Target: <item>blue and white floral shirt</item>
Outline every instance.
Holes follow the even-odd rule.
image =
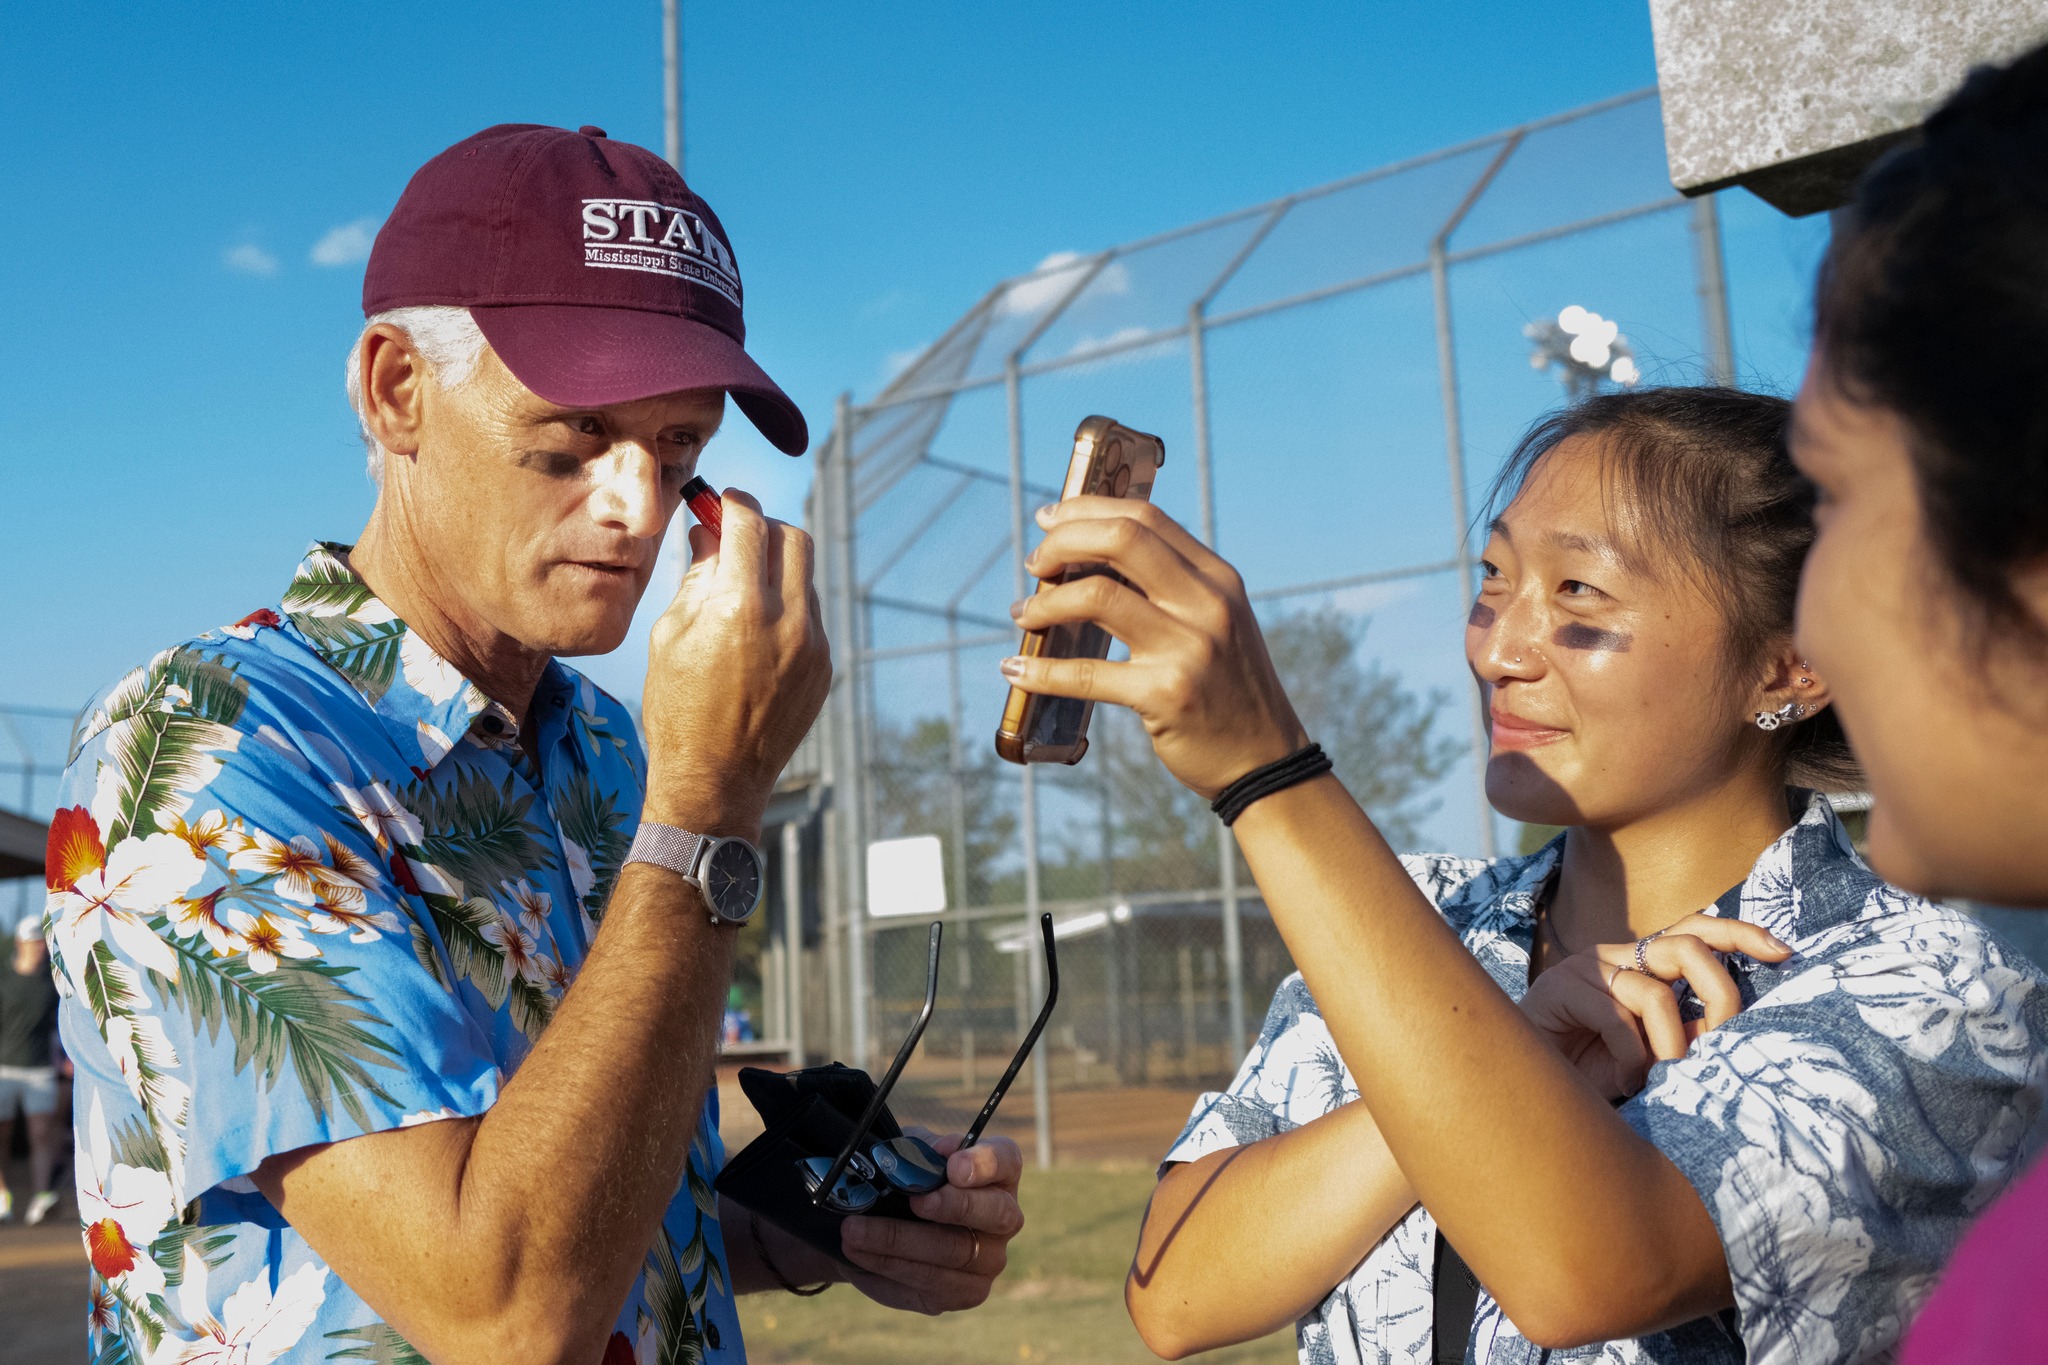
[[[82,718],[51,833],[45,925],[61,990],[64,1047],[77,1066],[77,1190],[91,1273],[89,1329],[94,1362],[239,1365],[336,1360],[408,1365],[422,1359],[285,1223],[248,1177],[269,1155],[402,1126],[485,1113],[548,1023],[588,951],[639,816],[646,768],[626,709],[560,663],[550,663],[529,711],[537,763],[518,746],[514,718],[426,645],[352,574],[340,547],[314,546],[278,607],[162,652],[93,702]],[[700,1119],[684,1176],[604,1354],[604,1365],[744,1361],[711,1183],[721,1163],[714,1090]],[[533,1198],[550,1198],[548,1172],[535,1169]]]
[[[1524,1339],[1482,1289],[1466,1360],[1486,1365],[1597,1361],[1607,1365],[1806,1365],[1887,1360],[1969,1222],[2004,1189],[2030,1155],[2048,1062],[2048,992],[2040,975],[1974,919],[1890,888],[1862,863],[1824,799],[1813,797],[1802,819],[1759,858],[1746,882],[1723,897],[1713,912],[1761,925],[1797,950],[1783,965],[1726,959],[1747,1008],[1696,1042],[1682,1060],[1660,1063],[1620,1113],[1692,1181],[1721,1234],[1734,1287],[1739,1341],[1717,1316],[1651,1336],[1547,1352]],[[1281,984],[1258,1039],[1227,1093],[1204,1095],[1165,1162],[1182,1162],[1290,1130],[1355,1099],[1359,1093],[1298,973]],[[1434,1221],[1416,1208],[1297,1327],[1303,1365],[1372,1365],[1432,1358]],[[1526,991],[1535,909],[1560,859],[1561,839],[1532,856],[1488,861],[1406,857],[1407,869],[1498,984],[1516,999]]]

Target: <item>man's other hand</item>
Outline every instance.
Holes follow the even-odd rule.
[[[933,1315],[979,1306],[987,1298],[995,1279],[1007,1266],[1007,1246],[1024,1225],[1016,1193],[1023,1163],[1018,1145],[1006,1137],[989,1137],[960,1152],[960,1134],[935,1139],[913,1128],[947,1159],[948,1185],[909,1201],[922,1222],[896,1218],[848,1217],[842,1227],[843,1255],[859,1269],[851,1281],[864,1295],[886,1306]]]
[[[649,782],[643,818],[700,832],[755,836],[773,784],[815,718],[830,686],[831,666],[813,574],[814,544],[806,532],[763,515],[756,500],[730,488],[724,494],[722,537],[700,525],[690,528],[693,561],[673,601],[653,626],[642,722],[649,754]]]

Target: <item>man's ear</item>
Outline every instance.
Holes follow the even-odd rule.
[[[362,421],[372,437],[387,453],[410,458],[419,450],[429,369],[404,332],[384,322],[367,329],[361,341],[359,377],[363,399]]]
[[[1755,710],[1776,711],[1791,702],[1805,707],[1802,718],[1811,717],[1830,703],[1831,695],[1823,677],[1815,670],[1789,637],[1767,655]]]

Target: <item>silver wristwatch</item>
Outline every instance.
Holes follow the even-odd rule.
[[[676,872],[700,892],[714,924],[745,925],[763,900],[764,864],[761,852],[745,839],[702,835],[659,823],[641,822],[624,861],[645,862]]]

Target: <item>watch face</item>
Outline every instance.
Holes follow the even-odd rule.
[[[751,915],[760,898],[762,887],[762,871],[758,853],[743,840],[722,840],[714,846],[700,872],[700,880],[705,896],[720,918],[741,922]]]

